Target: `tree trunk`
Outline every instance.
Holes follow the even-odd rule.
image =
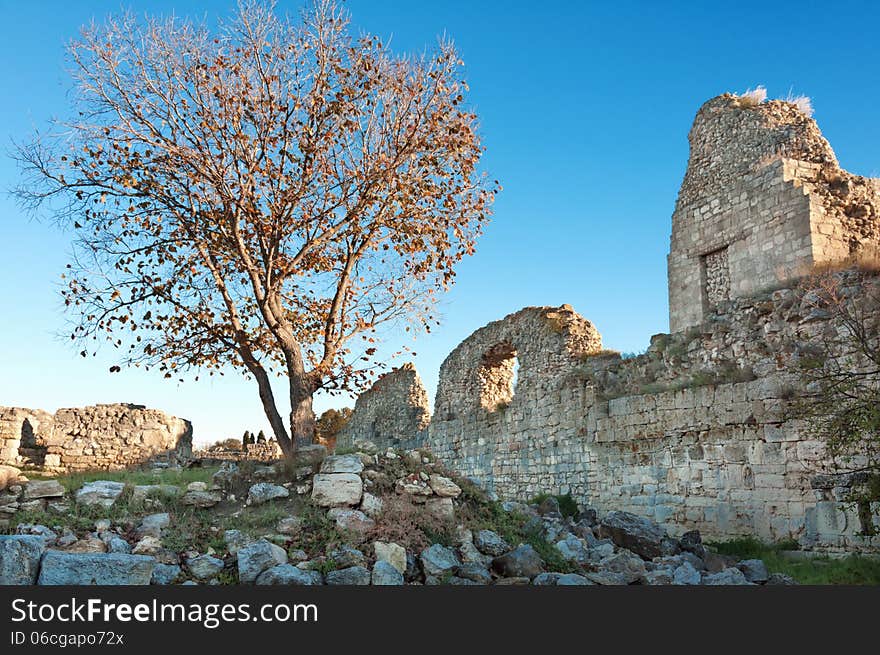
[[[280,414],[277,409],[269,379],[267,374],[261,369],[254,372],[258,384],[260,397],[264,410],[265,415],[268,419],[274,435],[285,457],[291,458],[295,452],[295,448],[291,441]]]
[[[291,428],[291,435],[294,442],[294,449],[300,445],[306,445],[314,442],[315,426],[315,416],[312,407],[312,394],[295,393],[291,387],[291,414],[290,418]]]

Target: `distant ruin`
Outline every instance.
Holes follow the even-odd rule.
[[[97,469],[111,470],[158,461],[177,463],[192,456],[192,426],[188,421],[167,415],[160,411],[133,404],[104,404],[86,407],[60,409],[53,415],[42,410],[8,407],[0,407],[0,463],[52,472],[62,472]]]
[[[568,494],[600,511],[625,510],[657,520],[675,534],[696,528],[711,539],[750,535],[769,541],[795,538],[808,548],[878,549],[880,538],[864,536],[863,516],[845,502],[848,479],[824,475],[830,465],[822,443],[810,439],[804,425],[787,411],[799,391],[795,365],[818,339],[833,340],[840,328],[815,307],[796,279],[815,265],[839,261],[880,244],[880,182],[845,173],[813,120],[789,102],[750,103],[727,93],[707,102],[699,111],[690,135],[691,157],[675,210],[669,260],[670,334],[655,335],[646,353],[628,359],[602,349],[600,332],[570,307],[529,307],[479,329],[456,348],[442,364],[432,420],[426,431],[412,431],[410,416],[428,414],[427,400],[405,403],[394,385],[376,386],[355,409],[351,425],[370,424],[364,408],[383,407],[383,430],[352,430],[350,437],[370,439],[381,446],[395,445],[386,435],[410,434],[452,468],[504,498],[527,499],[541,492]],[[866,295],[864,284],[877,289],[880,277],[840,272],[854,304]]]

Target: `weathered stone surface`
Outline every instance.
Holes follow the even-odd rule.
[[[88,506],[101,506],[108,508],[114,504],[121,494],[125,486],[122,482],[103,480],[99,480],[84,484],[75,494],[76,502],[81,505]]]
[[[405,584],[404,577],[402,573],[394,566],[390,562],[379,560],[374,564],[371,576],[371,584],[377,586],[393,586]]]
[[[248,492],[247,501],[247,505],[260,505],[272,500],[289,498],[289,490],[282,486],[265,482],[261,482],[251,486]]]
[[[317,504],[325,507],[342,506],[355,506],[360,503],[363,491],[363,483],[359,475],[351,473],[335,473],[333,474],[318,474],[313,477],[312,500]]]
[[[371,581],[371,574],[369,570],[362,566],[353,566],[328,572],[325,577],[327,585],[357,586],[364,585],[369,585]]]
[[[200,508],[210,508],[215,506],[223,499],[219,492],[195,489],[185,492],[181,499],[182,505],[192,506]]]
[[[392,542],[385,542],[377,541],[373,543],[375,555],[377,561],[384,561],[389,563],[402,574],[406,573],[407,563],[406,550],[399,544]]]
[[[578,574],[570,573],[561,575],[557,580],[556,585],[559,586],[587,586],[596,584],[584,576]]]
[[[359,474],[363,471],[364,467],[362,460],[357,454],[349,454],[345,455],[335,455],[329,456],[323,460],[320,470],[321,474],[348,473]]]
[[[456,553],[451,549],[439,544],[435,544],[421,551],[420,558],[422,569],[426,576],[441,576],[448,573],[453,573],[457,570],[461,563]]]
[[[495,556],[499,556],[511,550],[511,546],[499,535],[493,531],[489,530],[480,530],[473,534],[473,543],[480,552],[487,555]]]
[[[661,542],[667,536],[665,530],[655,523],[649,520],[627,512],[611,511],[600,521],[600,535],[610,537],[615,544],[648,559],[661,556]]]
[[[262,572],[268,569],[287,562],[287,554],[284,549],[263,539],[250,543],[238,549],[237,554],[239,581],[244,584],[254,583]]]
[[[378,497],[365,491],[362,498],[360,509],[368,516],[374,520],[380,517],[384,509],[384,502]]]
[[[691,564],[689,562],[685,561],[674,570],[672,583],[676,585],[700,585],[702,576],[700,572]]]
[[[336,522],[336,525],[339,530],[363,536],[375,527],[375,521],[362,512],[354,509],[336,507],[328,510],[328,516]]]
[[[478,583],[488,585],[493,581],[490,573],[485,566],[477,563],[469,562],[465,562],[459,567],[457,573],[458,577]]]
[[[769,579],[770,575],[764,562],[759,559],[741,560],[736,566],[743,574],[746,579],[751,583],[762,584],[766,583]]]
[[[751,584],[740,570],[733,567],[729,567],[717,573],[712,573],[703,575],[702,584],[707,585],[721,586],[742,585],[746,585]]]
[[[112,553],[101,554],[71,553],[50,550],[44,555],[37,584],[44,585],[149,585],[156,562],[153,557]]]
[[[646,572],[645,563],[640,557],[626,550],[620,550],[619,552],[604,558],[597,565],[600,572],[604,573],[619,574],[624,578],[626,584],[632,584],[642,579]]]
[[[492,567],[496,572],[505,577],[523,577],[532,578],[543,571],[544,562],[531,545],[521,544],[515,549],[505,554],[495,558],[492,562]]]
[[[40,564],[40,560],[46,548],[44,539],[37,535],[0,535],[0,585],[32,585],[36,582]]]
[[[157,563],[154,568],[151,578],[150,584],[157,585],[167,585],[174,584],[182,576],[182,570],[180,566],[175,564],[169,564]]]
[[[427,426],[430,420],[430,413],[427,393],[417,372],[410,362],[381,376],[371,389],[358,397],[350,420],[337,436],[337,445],[348,447],[356,444],[363,450],[362,442],[371,442],[373,451],[390,447],[406,449],[422,446],[425,440]]]
[[[461,488],[450,479],[446,477],[436,474],[431,474],[428,483],[434,493],[439,496],[449,498],[457,498],[461,493]]]
[[[31,500],[41,498],[58,498],[63,497],[65,491],[63,486],[56,480],[31,480],[25,484],[23,498],[25,500]]]
[[[250,543],[251,540],[245,535],[241,531],[232,529],[234,530],[226,530],[224,533],[224,542],[230,554],[236,555],[239,549]]]
[[[452,498],[428,498],[425,503],[425,511],[432,515],[440,521],[450,524],[454,522],[455,518],[455,511]]]
[[[283,535],[296,536],[302,532],[303,522],[301,518],[296,516],[283,518],[276,524],[276,532]]]
[[[224,566],[223,560],[204,554],[187,560],[186,564],[188,569],[192,576],[202,581],[211,579],[217,576],[223,570]]]
[[[161,537],[162,530],[168,527],[171,521],[170,514],[164,512],[148,515],[143,517],[134,532],[135,538],[140,539],[147,536],[151,536],[157,538]]]
[[[305,570],[301,569],[288,563],[285,563],[268,569],[264,571],[256,578],[256,585],[275,585],[298,586],[314,586],[323,584],[323,578],[319,571]]]
[[[0,464],[0,491],[6,490],[10,486],[20,484],[26,481],[27,479],[18,468],[12,466]]]
[[[329,552],[328,557],[336,564],[336,568],[346,568],[354,566],[365,566],[366,560],[364,553],[360,550],[347,545],[340,545]]]

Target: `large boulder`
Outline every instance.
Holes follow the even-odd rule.
[[[45,540],[40,535],[0,535],[0,585],[32,585],[36,583],[40,564],[40,560],[46,548]]]
[[[289,497],[289,490],[282,486],[265,482],[261,482],[251,486],[248,492],[246,505],[259,505],[270,501]]]
[[[361,477],[353,473],[333,473],[331,474],[318,474],[313,477],[312,500],[317,504],[325,507],[344,506],[355,506],[360,503],[363,491],[363,483]]]
[[[284,549],[263,539],[261,539],[238,549],[237,554],[239,581],[244,584],[254,583],[262,572],[268,569],[287,562],[287,554]]]
[[[156,562],[154,558],[148,556],[113,553],[100,554],[90,553],[72,553],[50,550],[44,555],[37,584],[44,585],[149,585]]]
[[[627,512],[611,511],[600,521],[600,536],[611,538],[615,544],[639,555],[643,558],[648,560],[661,556],[661,544],[667,536],[666,531],[656,523],[648,519]]]
[[[101,506],[107,508],[111,507],[121,495],[125,485],[121,482],[105,480],[99,480],[84,484],[75,494],[76,502],[81,505],[88,506]]]
[[[531,545],[521,544],[515,549],[505,554],[495,558],[492,562],[493,569],[500,575],[506,577],[520,577],[533,578],[543,571],[544,561]]]

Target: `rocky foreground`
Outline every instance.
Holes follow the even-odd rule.
[[[357,453],[326,456],[321,446],[303,448],[298,465],[248,466],[225,463],[207,483],[134,485],[108,480],[93,480],[68,493],[57,480],[33,480],[7,475],[5,491],[0,491],[0,516],[13,534],[0,536],[0,585],[82,585],[86,584],[429,585],[736,585],[793,584],[791,578],[769,573],[761,560],[736,561],[712,551],[694,530],[674,539],[658,524],[625,512],[611,512],[601,517],[589,507],[572,508],[550,496],[532,504],[492,501],[473,485],[446,472],[421,451],[377,453],[370,443],[362,443]],[[16,516],[57,517],[56,523],[16,522]],[[98,517],[82,530],[83,517]]]

